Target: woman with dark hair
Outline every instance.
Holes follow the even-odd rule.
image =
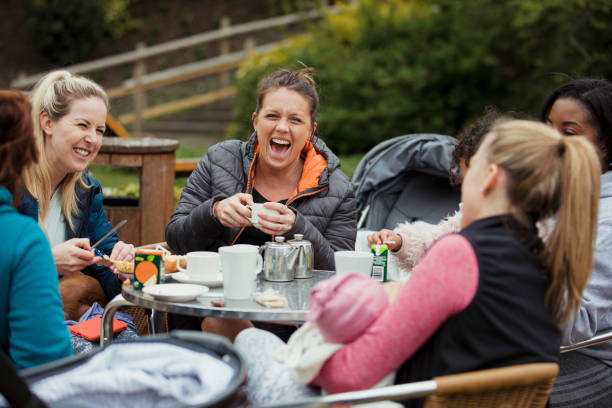
[[[254,131],[247,142],[236,140],[223,141],[211,147],[190,176],[183,191],[178,205],[166,229],[166,238],[170,247],[179,254],[194,251],[217,251],[219,247],[237,244],[262,245],[278,234],[292,239],[295,234],[303,234],[305,239],[312,243],[314,251],[314,269],[334,270],[334,251],[354,249],[357,220],[356,203],[352,186],[347,176],[341,171],[339,159],[316,134],[317,128],[316,116],[319,100],[311,68],[296,71],[278,70],[260,80],[256,101],[256,106],[251,118]],[[277,214],[260,213],[258,226],[252,223],[250,205],[260,203]],[[217,320],[207,317],[205,330],[218,332],[218,328],[210,326]],[[227,326],[227,320],[220,325]]]
[[[571,136],[580,135],[584,136],[599,149],[602,162],[602,174],[611,169],[612,163],[612,84],[605,79],[583,78],[570,81],[557,88],[548,98],[545,103],[541,115],[541,120],[554,127],[565,136]]]
[[[598,148],[602,171],[596,246],[594,254],[594,264],[589,282],[582,296],[580,307],[572,316],[563,330],[563,344],[572,344],[589,338],[612,329],[612,173],[611,169],[612,161],[612,84],[604,79],[583,78],[567,82],[554,91],[547,100],[542,111],[541,120],[553,127],[566,136],[584,136]],[[551,395],[551,406],[592,407],[612,407],[612,341],[602,344],[581,349],[561,355],[560,370]],[[584,245],[578,239],[575,245]]]
[[[277,234],[293,238],[293,234],[304,234],[304,239],[311,241],[314,248],[314,268],[334,270],[333,251],[354,248],[357,217],[353,189],[347,177],[340,169],[339,159],[316,134],[316,115],[319,99],[311,69],[303,69],[297,71],[279,70],[262,79],[257,94],[257,106],[251,117],[254,132],[246,143],[236,140],[222,142],[210,148],[189,178],[178,205],[166,229],[167,243],[178,253],[200,250],[216,250],[221,246],[242,243],[261,245]],[[259,227],[253,225],[249,219],[251,213],[249,206],[254,203],[265,203],[266,208],[276,210],[278,214],[260,214]]]
[[[4,243],[0,262],[0,347],[11,358],[17,369],[35,366],[71,355],[73,351],[69,333],[65,325],[54,262],[48,242],[43,232],[32,218],[19,214],[12,206],[16,204],[11,197],[21,197],[23,169],[39,161],[33,133],[30,104],[24,96],[15,91],[0,91],[0,226],[0,242]]]

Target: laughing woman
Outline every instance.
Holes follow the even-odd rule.
[[[219,247],[239,243],[261,245],[277,234],[292,239],[294,234],[301,234],[313,244],[315,269],[334,269],[334,251],[353,249],[356,236],[357,213],[353,190],[348,178],[340,169],[339,158],[315,135],[317,127],[315,117],[318,105],[318,95],[310,70],[305,69],[294,72],[279,70],[264,78],[260,83],[252,123],[255,131],[246,143],[237,140],[225,141],[211,147],[188,179],[177,208],[166,230],[166,239],[171,248],[179,253],[201,250],[217,251]],[[264,203],[265,207],[276,210],[278,214],[260,214],[258,229],[249,220],[251,213],[249,206],[255,203]],[[207,318],[202,329],[233,337],[240,325],[229,331],[217,327],[214,319]],[[286,340],[292,331],[273,326],[268,328]],[[183,328],[194,328],[195,322],[180,322],[177,316],[177,324]],[[219,324],[226,328],[226,321]]]
[[[315,119],[318,103],[318,95],[310,71],[305,69],[294,72],[279,70],[262,80],[257,95],[257,106],[252,116],[254,132],[246,143],[236,140],[222,142],[210,148],[188,180],[177,208],[166,229],[166,238],[171,248],[179,253],[200,250],[216,251],[219,247],[239,243],[262,245],[276,234],[291,238],[297,233],[304,234],[304,239],[312,241],[315,257],[313,266],[317,269],[334,269],[333,252],[339,250],[353,249],[356,235],[356,205],[352,188],[348,178],[340,169],[340,162],[323,141],[315,136],[317,125]],[[248,207],[254,203],[265,203],[265,207],[276,210],[278,214],[260,214],[259,229],[254,227],[249,220],[251,212]]]
[[[24,179],[27,191],[22,200],[21,212],[36,219],[46,232],[50,243],[58,275],[67,277],[77,275],[86,283],[80,287],[91,295],[97,291],[109,300],[120,292],[120,282],[110,269],[94,264],[99,260],[91,251],[90,243],[96,241],[112,228],[106,217],[102,203],[102,190],[100,184],[85,171],[100,149],[105,126],[108,107],[108,99],[103,89],[92,81],[65,71],[56,71],[48,74],[39,81],[32,93],[32,112],[36,142],[40,157],[39,163],[27,169]],[[117,235],[113,234],[97,248],[117,260],[132,260],[133,246],[117,240]],[[83,276],[81,272],[96,279],[103,289],[103,294],[94,280]],[[96,299],[105,303],[105,299]]]

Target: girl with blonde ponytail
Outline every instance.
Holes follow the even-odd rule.
[[[591,273],[597,228],[598,203],[600,187],[598,157],[595,148],[584,137],[564,138],[554,130],[544,125],[526,121],[515,121],[496,126],[487,139],[487,160],[505,171],[504,180],[507,186],[511,215],[525,228],[535,230],[535,222],[557,215],[557,222],[550,239],[538,254],[548,271],[550,283],[546,293],[546,302],[553,311],[557,323],[564,326],[580,305],[583,291]]]
[[[593,261],[599,191],[599,160],[594,146],[582,137],[564,138],[552,128],[539,122],[512,120],[494,125],[470,160],[462,185],[463,212],[460,232],[443,236],[433,244],[413,270],[410,279],[403,285],[396,282],[387,282],[391,303],[362,335],[333,354],[310,383],[332,393],[370,388],[394,371],[396,384],[425,380],[438,376],[532,362],[558,361],[561,338],[560,327],[578,307],[581,293],[587,283]],[[283,373],[270,373],[272,356],[261,351],[278,349],[281,341],[262,331],[247,329],[239,333],[234,343],[245,358],[250,379],[251,396],[263,396],[255,386],[269,390],[271,386],[259,378],[285,378]],[[556,214],[559,218],[550,240],[546,246],[539,237],[536,223]],[[277,388],[277,394],[289,399],[295,396]],[[301,393],[304,389],[292,385],[294,392]],[[407,406],[422,406],[417,402],[409,401]],[[259,404],[272,401],[255,400]]]
[[[120,286],[116,277],[110,269],[95,265],[99,258],[92,253],[90,242],[95,242],[111,229],[102,205],[102,191],[98,182],[85,171],[99,151],[104,133],[108,104],[108,99],[103,89],[93,81],[66,71],[54,71],[43,77],[32,90],[32,115],[36,145],[40,154],[38,163],[27,168],[23,177],[26,189],[19,211],[35,218],[45,231],[51,245],[58,275],[63,276],[81,275],[80,271],[98,280],[108,300],[120,292]],[[113,234],[98,247],[100,251],[118,260],[131,260],[133,247],[118,240],[117,235]]]

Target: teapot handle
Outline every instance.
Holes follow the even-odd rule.
[[[258,274],[263,270],[263,256],[262,258],[261,254],[257,254],[256,266],[253,271],[254,271],[254,275],[253,278],[256,279]]]

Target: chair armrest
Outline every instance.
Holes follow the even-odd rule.
[[[436,377],[434,379],[437,383],[438,388],[436,394],[439,395],[445,395],[461,393],[476,393],[492,391],[507,388],[509,383],[515,386],[527,386],[553,378],[558,374],[559,368],[558,363],[530,363],[526,364],[502,367]]]
[[[610,331],[596,335],[589,339],[580,342],[565,346],[560,346],[560,352],[563,353],[571,351],[582,348],[587,347],[606,342],[612,339],[612,330]]]
[[[430,381],[415,382],[365,390],[333,394],[319,397],[296,400],[289,402],[267,405],[259,408],[282,408],[305,407],[324,407],[339,403],[344,403],[353,404],[380,401],[386,400],[399,401],[424,397],[433,394],[436,390],[437,386],[435,381],[429,380]]]

